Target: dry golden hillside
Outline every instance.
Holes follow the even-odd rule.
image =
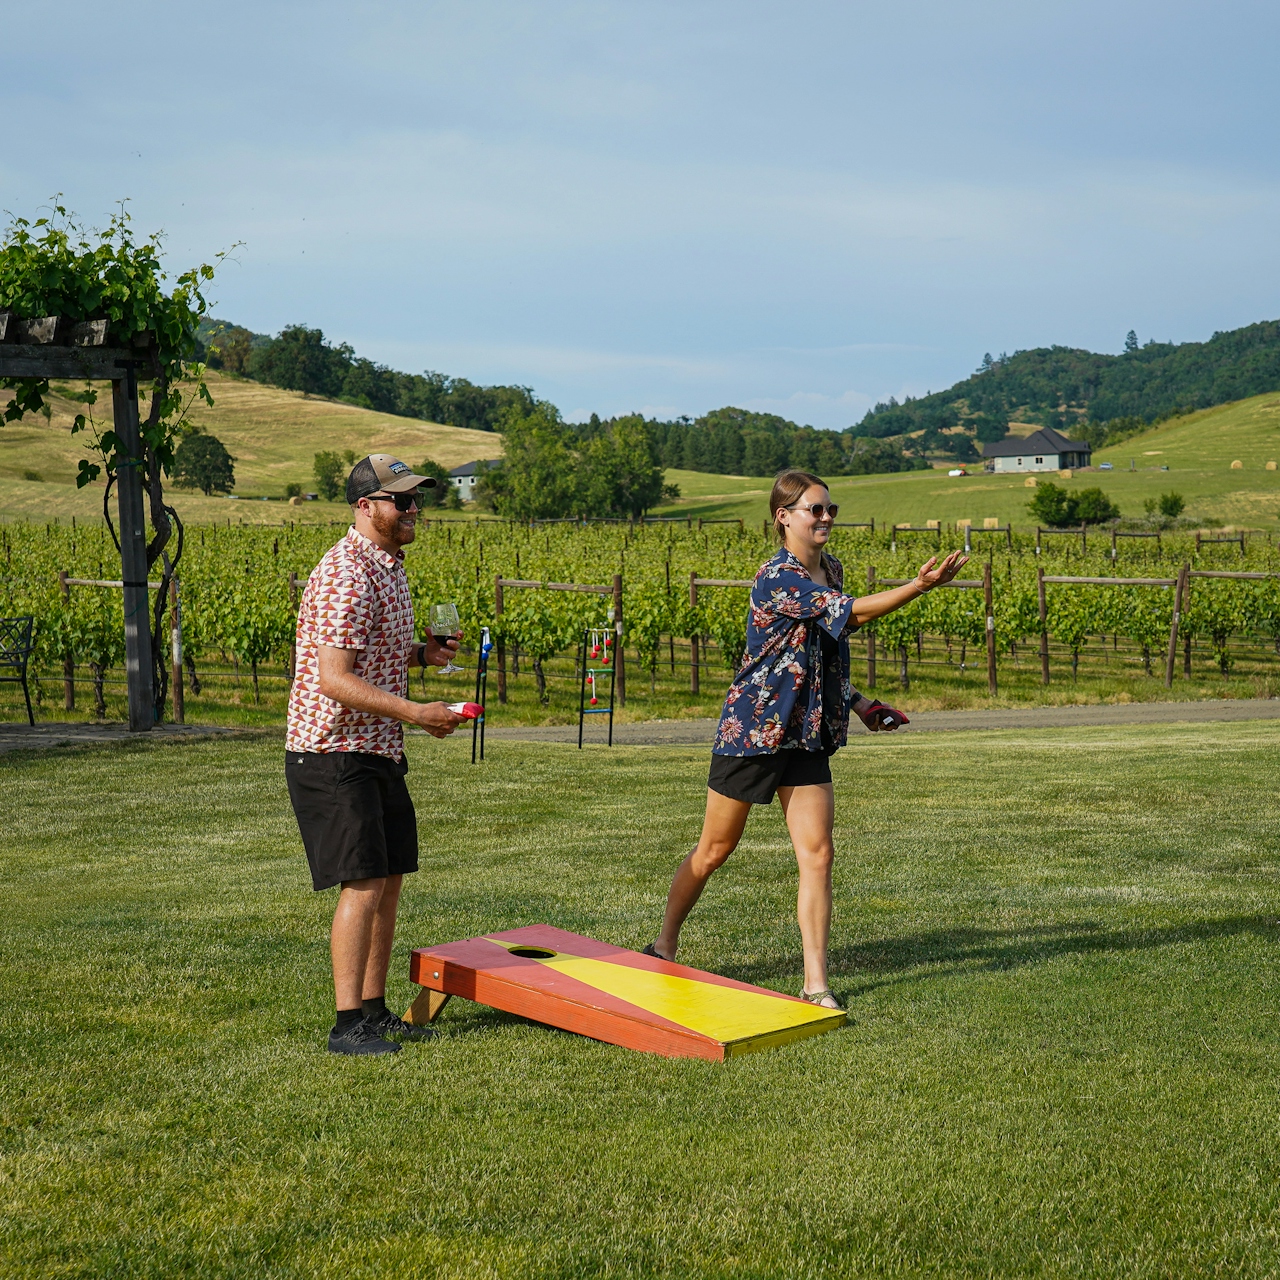
[[[501,457],[502,443],[499,435],[389,415],[209,372],[214,407],[196,406],[190,417],[222,441],[236,460],[236,499],[207,498],[198,493],[174,489],[169,495],[183,518],[198,521],[217,519],[279,520],[290,510],[281,503],[259,501],[264,497],[279,498],[292,480],[313,491],[312,460],[317,451],[391,452],[414,466],[426,457],[450,468],[472,460]],[[74,484],[78,460],[87,455],[80,438],[68,430],[78,408],[73,387],[56,385],[50,420],[38,415],[0,428],[0,520],[25,517],[40,520],[99,515],[101,508],[101,485],[77,491]],[[345,505],[312,502],[303,509],[305,519],[346,516]],[[110,427],[110,389],[103,386],[94,412]],[[24,479],[29,471],[40,479]]]

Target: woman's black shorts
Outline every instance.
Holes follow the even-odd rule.
[[[778,788],[783,787],[829,784],[832,780],[828,753],[799,749],[784,749],[768,755],[735,757],[713,754],[708,783],[710,789],[729,798],[753,804],[770,804]]]
[[[415,810],[405,782],[407,762],[376,754],[341,751],[329,753],[286,753],[286,781],[311,870],[314,889],[318,891],[349,881],[417,872],[418,866],[418,840]]]

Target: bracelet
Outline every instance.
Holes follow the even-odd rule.
[[[936,584],[931,584],[928,586],[920,586],[918,578],[914,583],[921,594],[926,594],[932,590]]]

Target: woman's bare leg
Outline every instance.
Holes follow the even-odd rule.
[[[749,803],[731,799],[709,789],[704,824],[698,843],[678,868],[670,889],[661,932],[654,944],[656,950],[667,959],[675,959],[681,928],[710,877],[735,849],[742,835],[751,807]]]
[[[832,888],[834,793],[831,784],[779,788],[778,794],[796,855],[799,871],[797,916],[802,938],[804,966],[804,991],[815,992],[827,989],[827,956],[832,908]]]

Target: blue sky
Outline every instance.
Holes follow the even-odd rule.
[[[28,216],[57,192],[87,221],[100,223],[123,196],[143,230],[163,226],[175,269],[244,241],[216,281],[217,313],[263,332],[303,321],[391,366],[531,385],[572,417],[639,410],[664,416],[735,404],[841,429],[879,400],[948,386],[991,353],[1057,342],[1117,352],[1131,326],[1142,339],[1187,340],[1280,314],[1280,92],[1272,63],[1280,41],[1280,6],[1217,0],[1212,3],[750,3],[536,3],[167,3],[32,3],[7,10],[0,59],[0,204]]]

